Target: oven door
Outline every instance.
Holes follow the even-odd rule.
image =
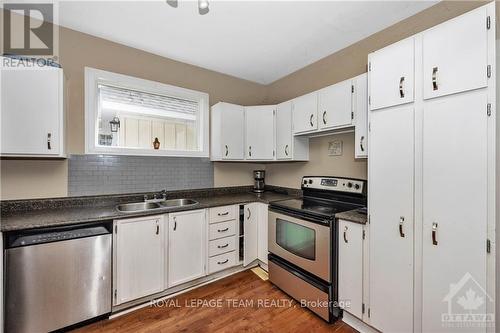
[[[328,282],[331,282],[331,231],[329,225],[323,225],[294,217],[273,211],[269,211],[269,220],[268,251],[277,256]]]

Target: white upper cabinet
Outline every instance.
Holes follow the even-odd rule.
[[[446,22],[422,33],[423,43],[423,90],[425,99],[451,94],[487,86],[487,10],[485,6]]]
[[[318,128],[317,110],[318,106],[318,92],[314,92],[296,98],[292,101],[293,105],[293,118],[293,133],[298,134],[310,132],[317,130]]]
[[[353,98],[353,106],[355,117],[355,158],[366,158],[368,155],[368,122],[367,118],[368,114],[367,89],[367,74],[365,73],[358,76],[353,79],[353,83],[355,91]]]
[[[221,102],[212,107],[212,113],[211,117],[212,121],[211,126],[211,160],[243,160],[245,157],[244,143],[245,121],[245,111],[243,106]]]
[[[277,160],[308,160],[309,143],[309,139],[305,137],[294,137],[292,133],[292,101],[287,101],[276,106],[276,114],[275,118],[276,132],[276,156]]]
[[[197,210],[193,211],[189,211],[169,214],[168,219],[168,288],[205,276],[206,249],[207,227],[206,228],[205,210]]]
[[[274,159],[275,152],[274,143],[274,115],[276,106],[272,105],[273,106],[257,106],[245,107],[245,115],[246,151],[246,159],[251,160],[270,160]]]
[[[354,87],[351,79],[349,79],[325,88],[318,92],[318,107],[319,129],[324,129],[345,127],[352,126],[354,116],[352,106],[352,98],[354,91]]]
[[[369,54],[370,88],[370,109],[372,110],[413,102],[414,98],[414,38],[411,37]]]
[[[115,291],[114,304],[117,305],[159,292],[164,289],[164,245],[163,216],[152,216],[154,217],[134,218],[115,221],[115,259],[116,264],[115,269]]]
[[[64,157],[64,125],[63,86],[63,70],[59,68],[46,66],[48,67],[24,68],[2,68],[1,79],[1,156],[51,157]]]

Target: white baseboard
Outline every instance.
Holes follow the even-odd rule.
[[[343,311],[343,316],[342,321],[356,330],[361,333],[380,333],[380,331],[379,331],[365,323],[356,317],[345,311]]]

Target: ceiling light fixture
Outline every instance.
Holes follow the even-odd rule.
[[[171,7],[176,8],[178,7],[178,0],[166,0],[167,4],[169,4]]]
[[[198,0],[198,11],[200,15],[204,15],[208,13],[209,11],[209,1],[207,0]],[[174,8],[177,8],[178,6],[179,0],[166,0],[167,4]]]
[[[198,10],[200,15],[204,15],[208,13],[209,11],[209,4],[208,0],[198,0]]]

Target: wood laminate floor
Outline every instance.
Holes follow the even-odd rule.
[[[149,306],[110,320],[104,320],[73,331],[78,333],[95,332],[103,333],[172,332],[320,332],[353,333],[357,331],[339,320],[331,326],[306,309],[302,307],[268,281],[264,281],[250,271],[244,271],[202,287],[196,289],[160,303],[155,307]]]

